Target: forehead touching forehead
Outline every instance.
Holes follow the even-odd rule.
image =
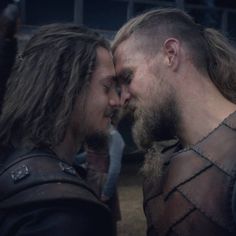
[[[139,66],[144,64],[145,60],[145,54],[142,54],[141,51],[136,48],[137,46],[135,42],[132,38],[131,38],[122,42],[116,49],[114,53],[114,60],[116,75],[119,86],[124,85],[128,85],[131,80],[131,79],[135,74]]]
[[[126,64],[127,65],[131,63],[133,64],[133,61],[145,61],[147,62],[151,60],[160,52],[164,39],[164,37],[160,36],[155,36],[155,39],[151,39],[151,36],[148,36],[143,34],[139,34],[139,32],[135,33],[135,31],[130,37],[123,41],[113,50],[114,56],[114,60],[115,66],[116,66],[122,62],[122,64]]]
[[[153,58],[152,54],[145,50],[146,45],[145,44],[142,40],[142,39],[131,36],[131,37],[122,42],[116,49],[114,52],[114,58],[115,68],[117,73],[120,73],[120,71],[126,68],[132,69],[136,66],[144,65],[144,63],[149,63]]]
[[[96,60],[94,74],[95,72],[95,77],[98,77],[102,79],[108,79],[106,80],[113,79],[115,76],[115,71],[113,62],[113,58],[111,53],[110,50],[107,49],[99,46],[96,50]]]
[[[102,66],[111,65],[113,62],[112,56],[111,52],[107,49],[103,47],[99,46],[96,49],[96,66]]]

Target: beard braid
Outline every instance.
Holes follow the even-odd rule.
[[[157,144],[159,143],[153,143],[151,148],[149,148],[145,156],[144,163],[140,170],[141,173],[144,177],[146,179],[150,182],[155,182],[162,174],[163,161],[161,157],[161,149],[160,145]]]
[[[173,93],[167,97],[163,103],[158,107],[156,106],[155,102],[150,106],[138,111],[135,116],[136,117],[136,121],[134,125],[132,130],[134,141],[140,150],[146,151],[152,147],[153,142],[156,142],[169,140],[175,137],[177,132],[177,128],[179,123],[179,113],[177,109],[177,105],[175,101]]]
[[[139,150],[146,151],[150,148],[150,140],[151,138],[148,131],[146,130],[150,130],[143,124],[148,123],[149,126],[151,124],[149,120],[150,120],[150,117],[146,117],[146,115],[145,114],[149,112],[142,110],[136,113],[135,118],[136,119],[137,119],[134,124],[132,129],[132,133],[133,139]]]
[[[174,153],[179,142],[178,139],[173,139],[171,140],[159,142],[154,142],[151,147],[152,148],[149,148],[145,156],[144,163],[140,170],[141,173],[145,179],[145,181],[147,181],[151,183],[156,183],[157,179],[160,178],[165,170],[164,163],[167,163],[169,160],[171,155]]]

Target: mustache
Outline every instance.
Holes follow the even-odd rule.
[[[136,111],[138,107],[136,106],[134,102],[130,102],[128,103],[122,108],[126,110],[126,114],[127,113],[133,116],[135,111],[135,109]]]
[[[117,115],[118,113],[118,109],[114,108],[108,108],[105,112],[105,114],[104,112],[105,117],[110,117],[111,118]]]

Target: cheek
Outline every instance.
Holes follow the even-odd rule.
[[[147,74],[143,75],[143,78],[140,84],[140,88],[142,88],[144,96],[146,97],[150,97],[150,95],[156,95],[157,91],[158,91],[157,87],[159,87],[158,83],[155,77],[151,74],[145,73]]]
[[[103,117],[106,110],[108,106],[108,99],[107,99],[104,97],[97,98],[95,97],[94,99],[92,108],[93,118],[95,120],[100,117],[102,116]]]
[[[137,81],[133,83],[130,84],[130,92],[131,92],[133,96],[139,99],[145,99],[148,95],[149,91],[150,93],[149,87],[147,83],[146,84],[144,78],[143,80]]]
[[[131,82],[130,86],[130,90],[138,94],[142,94],[147,92],[148,87],[150,87],[150,77],[146,70],[142,70],[144,71],[137,71],[137,72],[134,77],[132,81]]]

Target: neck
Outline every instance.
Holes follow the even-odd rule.
[[[185,78],[188,79],[187,88],[186,87],[181,90],[181,98],[179,95],[179,106],[181,117],[180,123],[178,129],[179,138],[184,147],[195,144],[200,140],[205,137],[212,131],[228,116],[236,110],[236,105],[228,100],[224,97],[210,80],[209,78],[198,74],[194,77]]]
[[[82,143],[78,141],[78,138],[74,137],[73,132],[70,132],[68,129],[67,131],[64,140],[58,145],[55,148],[54,146],[54,151],[60,159],[65,161],[69,163],[69,164],[73,164],[74,160],[74,158],[80,147],[80,143]]]

